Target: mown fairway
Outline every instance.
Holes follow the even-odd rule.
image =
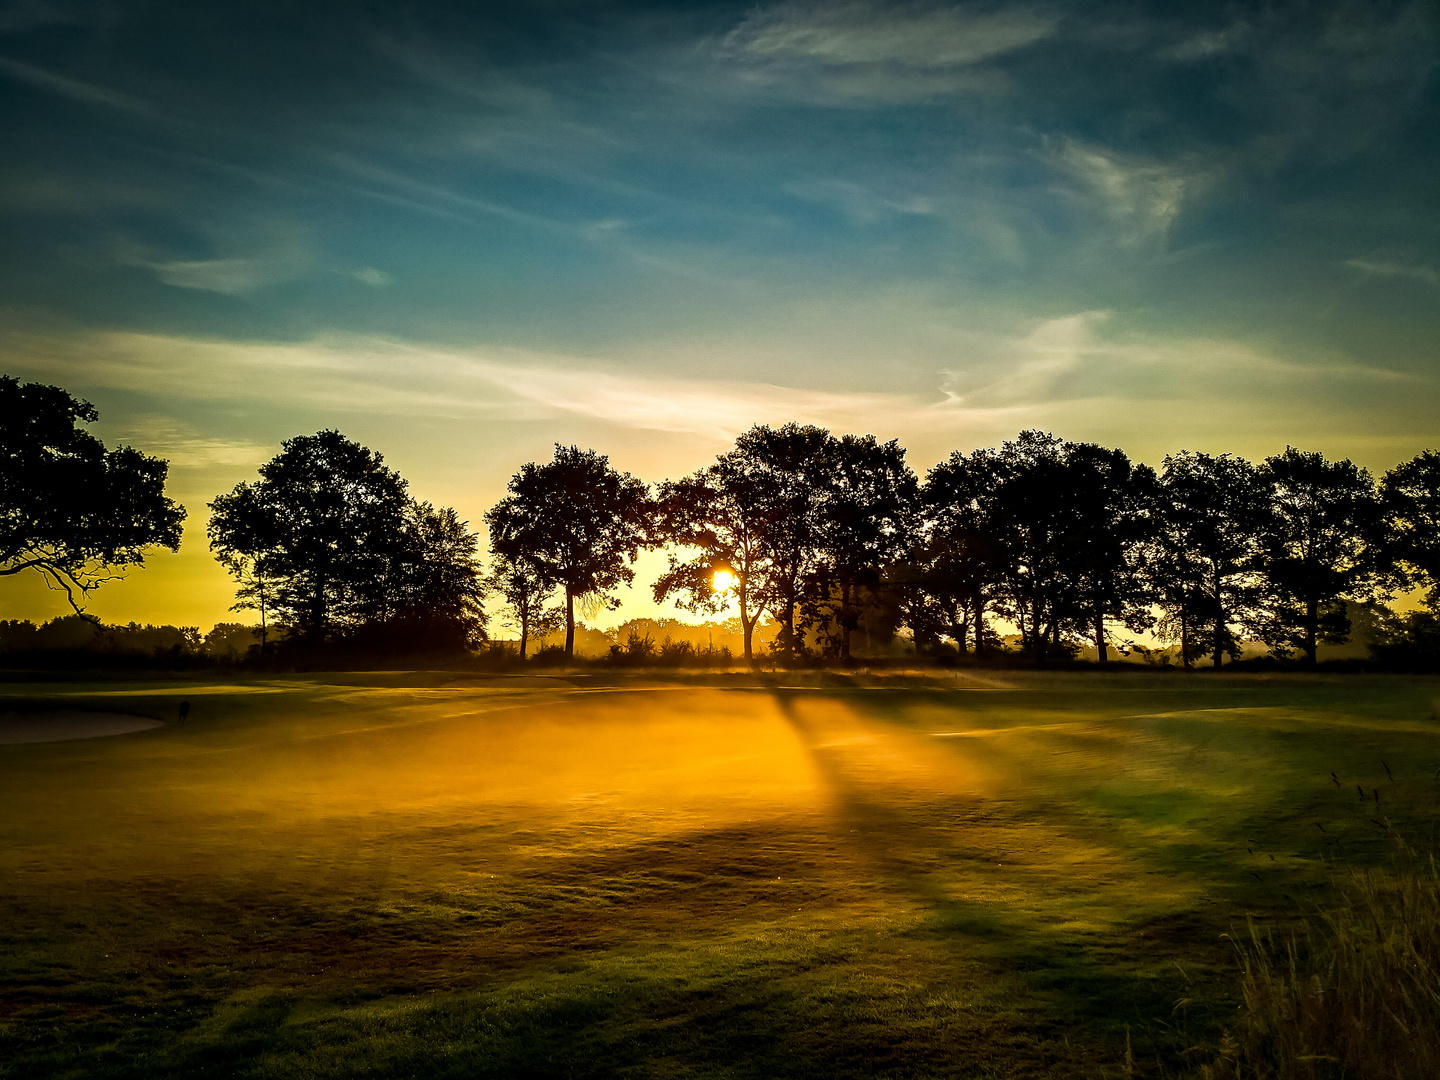
[[[0,747],[0,1076],[532,1077],[1039,1076],[1183,1075],[1233,1018],[1238,988],[1227,931],[1244,927],[1246,912],[1276,920],[1322,894],[1332,869],[1384,859],[1384,825],[1428,843],[1440,760],[1433,680],[1107,675],[845,681],[833,676],[715,677],[712,685],[627,682],[446,687],[456,673],[402,673],[242,682],[3,684],[0,709],[56,707],[140,713],[173,721],[181,698],[192,701],[189,723],[106,739]]]

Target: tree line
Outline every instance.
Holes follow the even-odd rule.
[[[919,477],[898,443],[794,423],[751,428],[711,465],[653,486],[613,467],[604,454],[556,444],[552,461],[523,464],[486,518],[491,560],[482,567],[479,537],[455,511],[417,500],[380,455],[331,430],[288,440],[258,475],[210,502],[209,546],[237,582],[236,610],[253,609],[294,646],[344,642],[431,652],[471,648],[487,637],[487,596],[519,635],[522,657],[530,641],[565,628],[566,654],[573,655],[577,617],[615,606],[642,549],[667,548],[669,562],[651,592],[695,614],[738,613],[746,661],[754,659],[754,629],[767,615],[779,625],[768,651],[781,660],[850,659],[854,634],[909,632],[920,652],[954,649],[982,658],[1001,648],[998,621],[1017,628],[1020,649],[1043,665],[1092,644],[1102,662],[1132,634],[1151,631],[1177,644],[1185,665],[1237,657],[1245,638],[1314,664],[1319,643],[1344,641],[1349,629],[1344,601],[1380,601],[1418,585],[1428,588],[1421,628],[1433,634],[1440,591],[1440,456],[1428,450],[1377,479],[1351,462],[1290,448],[1257,464],[1235,455],[1180,451],[1154,469],[1115,449],[1027,430],[998,448],[957,452]],[[78,426],[94,420],[94,409],[60,390],[1,377],[0,575],[35,569],[65,587],[74,605],[118,566],[142,565],[146,547],[177,547],[183,511],[162,494],[167,463],[126,447],[109,452]]]
[[[921,652],[947,641],[981,658],[999,647],[997,619],[1018,629],[1021,649],[1043,665],[1091,643],[1103,663],[1122,634],[1152,631],[1179,644],[1184,663],[1238,658],[1243,638],[1260,640],[1279,656],[1298,652],[1313,665],[1319,643],[1344,641],[1350,629],[1344,601],[1377,601],[1418,585],[1428,586],[1431,610],[1440,599],[1440,454],[1428,450],[1376,480],[1351,462],[1291,448],[1258,464],[1234,455],[1183,451],[1166,457],[1158,470],[1132,461],[1120,450],[1028,430],[997,448],[955,453],[918,478],[899,444],[793,424],[753,427],[710,466],[648,489],[593,452],[558,446],[551,464],[525,466],[488,517],[492,549],[521,581],[504,599],[541,611],[546,588],[564,592],[567,626],[577,599],[606,600],[641,547],[670,547],[669,567],[652,588],[656,602],[671,598],[695,613],[715,613],[733,601],[745,634],[745,659],[755,624],[767,613],[781,625],[771,650],[790,660],[813,654],[846,662],[858,628],[908,629]],[[731,587],[716,589],[717,572]]]

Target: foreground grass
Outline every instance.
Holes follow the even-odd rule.
[[[1209,1065],[1248,1030],[1233,949],[1224,936],[1254,918],[1283,929],[1326,897],[1335,870],[1383,871],[1387,828],[1419,837],[1435,816],[1436,684],[1419,680],[1028,675],[992,680],[713,677],[702,684],[455,685],[441,672],[231,683],[3,685],[0,708],[53,704],[174,717],[180,699],[192,701],[190,722],[113,739],[0,748],[0,1074],[7,1077],[716,1076],[1056,1077],[1183,1074]]]
[[[1235,1031],[1225,1031],[1217,1061],[1202,1068],[1206,1080],[1247,1077],[1299,1080],[1353,1077],[1431,1077],[1440,1075],[1440,877],[1433,854],[1423,855],[1402,840],[1395,839],[1392,865],[1341,874],[1334,893],[1286,932],[1251,922],[1238,942],[1243,971],[1244,1007]]]

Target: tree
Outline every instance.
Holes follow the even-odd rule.
[[[1382,480],[1381,489],[1385,536],[1391,559],[1404,570],[1407,585],[1423,584],[1429,586],[1425,604],[1433,610],[1440,610],[1440,451],[1426,450],[1411,460],[1391,470]]]
[[[236,602],[229,607],[231,611],[255,610],[260,614],[259,641],[261,655],[268,653],[269,637],[269,614],[273,607],[273,597],[283,581],[266,566],[263,554],[248,555],[235,551],[229,551],[220,561],[237,581]]]
[[[265,604],[288,629],[313,645],[364,629],[378,644],[377,627],[390,626],[389,638],[402,638],[409,647],[456,648],[483,636],[484,622],[475,556],[476,540],[454,511],[412,501],[403,478],[384,466],[383,457],[333,430],[286,440],[280,454],[260,468],[261,480],[242,484],[211,502],[210,541],[218,559],[240,581],[242,605]]]
[[[718,458],[716,463],[684,479],[663,483],[658,494],[660,534],[666,542],[696,552],[686,559],[670,553],[667,571],[653,584],[653,595],[657,604],[678,592],[682,608],[696,613],[717,614],[726,608],[728,588],[733,587],[739,612],[745,662],[753,662],[753,632],[758,621],[777,596],[776,569],[769,526],[775,520],[778,489],[771,474],[754,466],[744,453],[737,450]],[[730,574],[732,586],[717,586],[717,574]]]
[[[1183,663],[1188,667],[1193,656],[1211,653],[1214,667],[1221,667],[1225,653],[1238,657],[1239,641],[1232,628],[1236,617],[1252,611],[1258,599],[1256,569],[1272,519],[1267,483],[1258,468],[1241,457],[1182,451],[1164,459],[1155,498],[1156,552],[1150,572],[1170,629],[1180,638]]]
[[[479,644],[486,639],[486,617],[482,604],[484,592],[477,560],[478,538],[452,508],[437,508],[427,502],[410,502],[404,528],[389,547],[385,580],[389,594],[375,622],[382,622],[392,639],[403,640],[411,650],[462,652]]]
[[[922,522],[913,577],[916,587],[928,595],[947,616],[948,631],[962,651],[966,648],[966,626],[973,626],[975,655],[983,655],[988,641],[985,612],[1006,576],[1008,552],[998,531],[995,500],[1000,481],[1000,464],[994,450],[976,450],[967,456],[958,451],[928,472],[921,493]]]
[[[1380,594],[1385,568],[1381,556],[1381,507],[1370,474],[1347,460],[1329,462],[1319,453],[1306,453],[1289,446],[1284,453],[1267,459],[1261,472],[1269,490],[1272,513],[1270,526],[1263,537],[1262,562],[1265,590],[1264,609],[1252,620],[1252,627],[1271,648],[1283,652],[1297,646],[1303,649],[1307,663],[1314,666],[1318,641],[1341,643],[1348,637],[1349,623],[1342,606],[1332,606],[1340,598],[1366,600]]]
[[[146,550],[156,546],[178,551],[185,510],[163,494],[169,463],[124,445],[108,452],[102,443],[77,425],[97,420],[96,409],[59,388],[0,376],[0,576],[12,576],[32,569],[63,591],[76,614],[84,613],[79,600],[113,576],[112,569],[144,565]]]
[[[526,558],[500,556],[484,580],[485,591],[503,597],[505,621],[520,633],[518,654],[522,661],[526,658],[529,639],[553,633],[564,625],[564,612],[557,608],[547,608],[546,603],[556,587],[547,581],[540,568]]]
[[[1156,477],[1148,466],[1133,467],[1123,451],[1086,443],[1063,443],[1070,520],[1062,554],[1066,577],[1074,592],[1075,618],[1074,629],[1081,637],[1090,632],[1101,664],[1108,661],[1107,621],[1115,620],[1135,633],[1153,626],[1150,610],[1153,597],[1144,573],[1144,552],[1154,530],[1151,495]]]
[[[502,557],[529,560],[547,582],[564,589],[566,602],[566,656],[574,656],[575,600],[589,598],[613,607],[619,604],[607,595],[617,586],[633,581],[634,573],[630,566],[648,541],[650,500],[644,483],[611,467],[606,456],[556,444],[554,459],[546,465],[527,464],[509,481],[509,495],[486,514],[493,552]]]
[[[1093,640],[1102,663],[1108,657],[1107,620],[1118,620],[1134,631],[1149,626],[1149,601],[1140,571],[1141,545],[1149,526],[1140,494],[1147,482],[1143,473],[1138,480],[1125,454],[1093,444],[1065,442],[1050,434],[1032,430],[1003,445],[997,456],[993,519],[997,544],[1007,553],[1006,578],[997,596],[997,610],[1017,623],[1024,647],[1043,665],[1052,653],[1073,650],[1078,640]]]
[[[909,521],[919,492],[916,478],[904,461],[905,451],[895,439],[881,445],[873,435],[847,435],[829,441],[825,449],[814,518],[814,549],[817,561],[807,607],[811,622],[824,631],[832,626],[840,659],[847,662],[851,655],[851,635],[861,619],[859,589],[878,585],[882,571],[901,559],[905,553]]]
[[[833,437],[826,429],[791,422],[777,428],[757,424],[739,437],[731,458],[737,467],[753,478],[752,494],[759,495],[756,518],[766,570],[763,598],[781,626],[772,650],[793,660],[805,650],[796,628],[796,612],[800,602],[803,582],[816,566],[817,518],[819,494]]]

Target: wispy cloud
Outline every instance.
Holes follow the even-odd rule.
[[[1081,186],[1076,194],[1108,219],[1121,246],[1136,246],[1147,241],[1163,241],[1187,202],[1200,195],[1215,182],[1217,168],[1193,161],[1182,164],[1168,163],[1135,155],[1125,155],[1074,140],[1065,140],[1050,154],[1053,165]]]
[[[153,118],[160,115],[150,104],[129,95],[90,83],[59,75],[36,66],[7,58],[0,58],[0,72],[15,80],[56,95],[89,105],[94,105],[135,115]]]
[[[569,414],[630,428],[728,438],[759,421],[795,419],[835,423],[893,407],[893,398],[883,394],[835,393],[756,383],[673,379],[611,370],[579,358],[507,349],[456,351],[420,347],[374,338],[332,338],[297,344],[223,342],[129,333],[104,333],[62,341],[40,336],[10,335],[0,341],[0,354],[13,369],[85,384],[141,392],[163,385],[170,396],[218,400],[283,400],[290,406],[363,414],[543,420]]]
[[[162,457],[176,469],[207,469],[217,467],[258,465],[273,454],[273,448],[246,440],[227,439],[201,433],[191,426],[167,416],[152,414],[141,414],[130,417],[115,429],[118,442],[142,448],[147,453]]]
[[[182,288],[209,291],[226,295],[236,295],[251,292],[271,282],[273,278],[269,265],[259,259],[230,258],[212,260],[155,262],[144,264],[154,271],[157,278],[164,283]]]
[[[925,3],[889,4],[854,0],[847,3],[787,3],[763,10],[748,18],[725,38],[722,53],[740,65],[746,79],[803,98],[835,104],[894,103],[921,101],[965,91],[988,91],[1004,83],[980,65],[1038,42],[1054,34],[1059,20],[1029,8],[993,10]]]
[[[394,283],[394,275],[385,271],[371,267],[365,267],[352,271],[351,277],[373,288],[382,288]]]
[[[801,199],[833,206],[854,224],[869,224],[888,216],[901,215],[933,215],[936,209],[930,199],[917,195],[884,195],[860,183],[832,178],[792,181],[784,185],[785,191]]]
[[[1162,51],[1162,58],[1183,62],[1201,61],[1232,53],[1243,47],[1252,38],[1251,28],[1246,22],[1238,22],[1222,29],[1201,31],[1188,36]]]
[[[1424,265],[1412,265],[1383,260],[1353,258],[1346,261],[1345,265],[1367,276],[1410,278],[1440,288],[1440,274],[1432,267]]]
[[[727,45],[737,52],[759,58],[800,58],[829,65],[892,63],[913,67],[935,68],[971,65],[1034,43],[1054,32],[1057,20],[1025,9],[985,12],[971,8],[922,4],[847,3],[785,3],[750,17],[728,37]]]
[[[162,283],[179,288],[211,292],[231,296],[241,296],[294,279],[311,268],[315,259],[302,230],[284,221],[273,220],[229,225],[209,225],[206,230],[210,246],[221,250],[217,257],[204,259],[167,258],[140,244],[127,240],[116,241],[113,245],[115,261],[121,265],[142,268],[152,273]]]
[[[1039,323],[1030,333],[1014,338],[995,338],[977,350],[981,363],[944,372],[946,400],[936,408],[997,409],[1025,405],[1105,399],[1138,402],[1187,402],[1194,411],[1204,411],[1212,403],[1233,397],[1274,394],[1281,400],[1294,394],[1295,387],[1303,384],[1318,396],[1348,387],[1402,386],[1419,395],[1432,396],[1437,390],[1435,382],[1394,370],[1338,359],[1302,363],[1268,353],[1240,342],[1208,338],[1112,340],[1101,333],[1114,316],[1109,311],[1089,311]]]
[[[13,334],[0,338],[0,357],[8,371],[82,388],[113,388],[146,395],[163,386],[166,399],[282,403],[286,409],[324,417],[386,417],[411,423],[476,419],[539,424],[559,433],[578,422],[687,438],[718,448],[755,423],[811,422],[839,430],[897,436],[923,460],[959,445],[991,445],[1027,426],[1050,427],[1070,437],[1107,438],[1140,452],[1203,432],[1230,438],[1243,453],[1262,435],[1271,442],[1342,428],[1345,409],[1363,410],[1366,396],[1383,406],[1398,395],[1423,415],[1438,402],[1434,381],[1346,361],[1299,364],[1230,340],[1107,339],[1102,332],[1111,316],[1095,310],[1046,321],[1017,336],[972,337],[949,371],[937,372],[929,390],[836,392],[753,381],[687,378],[620,368],[585,358],[502,348],[445,349],[372,338],[328,338],[300,343],[225,342],[129,333],[107,333],[68,338]],[[231,452],[169,434],[161,441],[193,459]],[[1304,403],[1293,396],[1302,383],[1308,390]]]

